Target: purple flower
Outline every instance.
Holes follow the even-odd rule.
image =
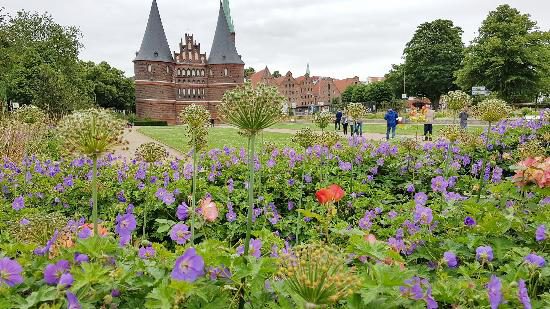
[[[396,211],[392,210],[393,211],[388,212],[388,217],[389,219],[393,219],[398,215]]]
[[[493,251],[491,247],[489,246],[481,246],[476,249],[476,259],[479,261],[487,261],[489,262],[493,260]]]
[[[166,190],[165,188],[161,187],[159,188],[158,188],[155,194],[156,197],[160,200],[167,205],[170,205],[174,203],[175,202],[175,198],[173,193]]]
[[[12,208],[17,211],[18,211],[25,207],[25,203],[24,198],[23,196],[18,196],[20,197],[15,198],[12,204]]]
[[[68,272],[66,273],[64,273],[60,276],[58,285],[65,288],[69,287],[73,284],[74,280],[73,276]]]
[[[82,308],[77,298],[74,294],[67,290],[66,293],[68,305],[67,308],[70,309],[80,309]]]
[[[294,202],[292,201],[288,201],[287,206],[287,208],[288,210],[292,210],[295,206]]]
[[[231,177],[228,181],[228,185],[227,183],[228,189],[228,193],[232,193],[234,189],[234,182],[232,178]]]
[[[407,187],[407,192],[411,193],[415,192],[415,188],[413,184],[408,184]]]
[[[139,252],[138,254],[141,259],[147,259],[155,257],[156,252],[154,248],[151,246],[147,246],[149,247],[140,247]]]
[[[304,180],[306,183],[310,183],[312,182],[312,178],[311,175],[307,174],[305,175],[304,176]]]
[[[70,268],[69,261],[65,260],[61,260],[54,264],[48,264],[45,268],[43,272],[44,278],[44,280],[47,284],[54,285],[58,284],[60,279],[62,275],[68,272]]]
[[[339,168],[343,171],[348,171],[352,169],[352,164],[353,163],[349,162],[340,161],[339,164]]]
[[[476,223],[475,219],[469,216],[467,216],[464,220],[464,224],[467,226],[471,227],[476,225]]]
[[[419,300],[423,298],[424,296],[423,290],[421,286],[421,282],[420,278],[416,277],[414,277],[411,279],[405,280],[405,286],[401,286],[400,289],[401,294],[405,297],[410,299]]]
[[[445,192],[448,186],[448,183],[443,176],[438,176],[431,179],[431,187],[434,192]]]
[[[546,233],[546,229],[545,225],[539,225],[536,230],[535,237],[536,241],[543,241],[547,238]]]
[[[121,293],[119,289],[113,289],[111,292],[111,296],[114,297],[118,297],[122,294]]]
[[[89,262],[89,258],[88,255],[84,254],[77,254],[75,257],[75,262],[78,264],[84,263],[85,262]]]
[[[124,191],[121,191],[117,193],[117,197],[118,201],[123,203],[127,201],[125,195]]]
[[[249,254],[257,258],[261,258],[261,253],[262,243],[260,239],[251,239],[250,241],[249,250]],[[237,254],[239,255],[243,255],[244,253],[244,245],[242,245],[237,248]]]
[[[31,223],[30,222],[28,219],[24,218],[20,220],[19,223],[20,225],[25,226]]]
[[[444,252],[443,259],[447,265],[449,267],[453,268],[457,266],[457,259],[456,255],[452,252],[450,251]]]
[[[183,202],[179,205],[178,206],[176,212],[176,217],[179,219],[177,220],[183,221],[187,219],[188,217],[188,205],[184,202]]]
[[[289,186],[293,186],[295,184],[295,180],[291,178],[291,180],[290,178],[287,182]]]
[[[121,237],[119,242],[121,246],[125,246],[130,242],[132,233],[136,228],[136,220],[134,215],[130,213],[127,213],[123,215],[118,215],[116,219],[117,224],[115,228],[115,232]]]
[[[415,209],[414,218],[414,222],[416,223],[421,222],[419,223],[424,224],[428,225],[432,223],[433,218],[432,209],[428,207],[417,205]]]
[[[12,287],[23,282],[23,278],[21,274],[22,272],[22,268],[20,264],[15,260],[11,260],[10,258],[5,257],[0,259],[0,288],[4,284],[9,285],[7,286]]]
[[[426,194],[423,192],[419,192],[415,194],[414,198],[416,205],[424,206],[426,203],[428,198]]]
[[[171,228],[170,235],[171,239],[177,243],[177,244],[182,245],[186,243],[191,237],[191,234],[187,225],[180,223],[178,223]]]
[[[59,233],[58,230],[55,230],[53,235],[51,239],[49,239],[44,247],[40,247],[35,249],[33,252],[34,254],[42,256],[46,254],[50,249],[51,247],[56,241]]]
[[[194,248],[190,248],[185,251],[183,255],[176,260],[174,269],[172,270],[171,277],[175,280],[181,281],[194,282],[198,278],[204,274],[204,261],[202,257],[196,254],[196,250]]]
[[[536,268],[539,267],[544,267],[545,263],[545,259],[544,258],[533,253],[531,253],[524,258],[524,261],[531,266]]]
[[[497,309],[499,305],[503,302],[503,298],[502,291],[501,292],[502,285],[501,281],[497,276],[493,275],[492,275],[490,280],[487,286],[487,291],[491,308],[492,309]]]
[[[524,309],[530,309],[532,308],[529,297],[525,282],[522,278],[518,282],[518,297],[523,306]]]
[[[92,231],[88,226],[84,226],[78,233],[78,237],[81,239],[86,239],[92,236]]]

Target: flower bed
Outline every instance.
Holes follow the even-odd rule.
[[[279,308],[330,306],[352,308],[439,307],[526,307],[529,301],[534,308],[550,306],[549,234],[550,225],[548,153],[548,120],[501,121],[493,129],[487,150],[482,143],[471,149],[441,140],[420,145],[410,141],[399,144],[373,143],[357,138],[332,147],[314,146],[303,150],[265,146],[254,159],[255,183],[252,236],[248,257],[243,256],[247,216],[248,185],[247,152],[243,149],[217,149],[200,154],[197,187],[198,198],[194,245],[190,245],[191,183],[193,168],[189,157],[169,162],[128,161],[108,156],[98,162],[99,237],[95,237],[91,220],[92,160],[84,158],[55,162],[27,158],[20,164],[6,161],[0,169],[0,308],[79,305],[83,307],[158,308],[217,308],[261,306]],[[535,140],[542,142],[535,157],[526,145]]]

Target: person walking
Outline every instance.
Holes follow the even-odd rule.
[[[359,118],[355,120],[355,131],[356,135],[362,136],[363,119],[361,118]]]
[[[348,125],[348,118],[346,114],[343,114],[342,116],[341,123],[342,121],[343,133],[345,135],[347,135]]]
[[[427,104],[424,112],[425,114],[426,123],[424,125],[424,137],[425,141],[432,141],[433,129],[433,124],[435,116],[435,111],[432,109],[430,104]]]
[[[342,115],[343,115],[342,111],[338,110],[336,114],[335,123],[335,130],[340,130],[341,128],[341,123]]]
[[[390,136],[390,130],[392,135],[391,137],[395,139],[397,122],[398,117],[398,113],[392,109],[390,108],[387,112],[384,117],[387,123],[386,140],[389,140]]]
[[[460,113],[459,116],[460,121],[460,125],[461,129],[466,130],[467,128],[467,121],[469,116],[465,107]]]

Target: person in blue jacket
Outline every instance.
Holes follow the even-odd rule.
[[[385,114],[384,118],[387,122],[387,126],[386,139],[389,140],[390,136],[390,130],[392,134],[392,138],[395,138],[398,115],[398,113],[392,109],[389,109],[387,113]]]

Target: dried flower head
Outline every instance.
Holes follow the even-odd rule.
[[[497,99],[491,98],[493,99],[487,99],[483,101],[476,106],[475,112],[476,116],[480,119],[484,121],[491,122],[496,122],[502,119],[506,119],[511,112],[511,108],[504,100]]]
[[[60,134],[67,145],[69,151],[75,151],[85,155],[96,155],[104,153],[111,149],[114,145],[122,144],[122,135],[125,125],[124,121],[118,118],[110,111],[103,109],[92,108],[92,109],[77,111],[63,118],[60,123],[58,129]]]
[[[204,106],[200,105],[191,104],[181,111],[179,116],[182,123],[187,125],[188,129],[189,145],[196,149],[203,149],[207,144],[207,138],[209,123],[211,116],[208,110]]]
[[[168,157],[168,153],[165,147],[159,144],[153,142],[149,142],[140,145],[136,150],[135,155],[137,159],[143,161],[151,163],[157,161],[164,161]]]
[[[367,115],[367,111],[365,107],[360,103],[350,103],[346,109],[346,114],[354,120],[358,120],[363,118]]]
[[[334,118],[333,114],[328,111],[322,111],[314,115],[313,120],[313,121],[320,129],[324,129],[332,122]]]
[[[463,130],[462,130],[457,126],[444,126],[446,127],[442,128],[440,132],[442,136],[449,140],[452,144],[453,143],[460,139],[461,135],[463,134]]]
[[[457,91],[451,91],[447,93],[449,94],[442,96],[442,100],[446,102],[447,106],[447,108],[451,110],[456,112],[468,107],[472,102],[472,100],[471,96],[464,92],[459,90],[455,90]]]
[[[347,267],[345,259],[342,254],[333,248],[326,245],[314,244],[299,246],[289,253],[280,257],[279,275],[285,282],[291,290],[303,298],[306,303],[306,307],[312,307],[329,305],[353,294],[360,285],[360,280],[353,272],[353,270]]]
[[[405,138],[401,143],[401,147],[404,149],[408,152],[409,152],[416,150],[418,148],[419,144],[415,139],[411,138]]]
[[[225,93],[218,109],[223,120],[230,124],[235,126],[241,130],[247,135],[254,135],[260,131],[273,125],[279,121],[284,115],[283,111],[284,107],[284,98],[279,93],[276,87],[273,87],[262,84],[253,87],[251,83],[245,83],[245,84]]]
[[[536,139],[534,139],[526,142],[518,147],[518,150],[520,158],[539,157],[545,156],[546,152],[546,149],[545,149],[540,141]]]
[[[294,136],[292,138],[292,142],[293,142],[305,148],[311,147],[317,143],[319,139],[319,135],[314,132],[309,128],[305,128],[296,132]]]
[[[340,137],[336,132],[324,132],[319,136],[318,143],[324,146],[331,147],[333,146],[339,141]]]

